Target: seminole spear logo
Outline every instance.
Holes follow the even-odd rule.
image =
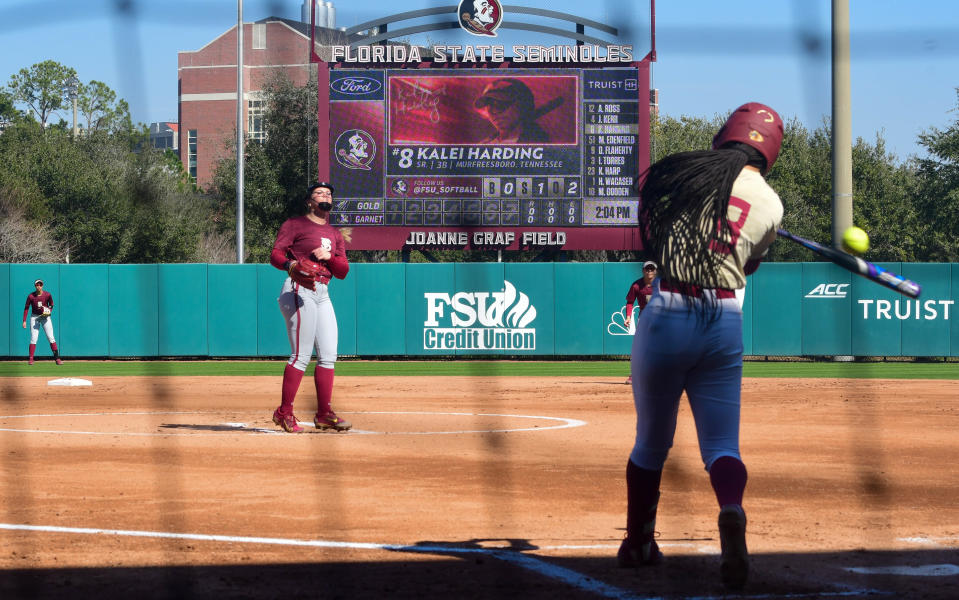
[[[336,161],[348,169],[371,170],[370,164],[375,156],[376,146],[373,137],[366,131],[359,129],[351,129],[345,131],[338,136],[334,145],[336,153]]]
[[[503,10],[499,0],[461,0],[457,11],[460,27],[472,35],[483,36],[496,36],[495,30],[500,26],[503,16]]]

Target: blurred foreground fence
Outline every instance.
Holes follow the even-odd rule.
[[[625,293],[640,273],[637,263],[448,263],[440,264],[354,264],[347,278],[329,285],[339,324],[340,356],[450,356],[455,355],[628,356],[633,333],[624,310]],[[268,357],[289,355],[289,342],[276,300],[286,274],[268,265],[172,264],[146,265],[66,264],[0,264],[0,307],[8,317],[0,322],[0,357],[26,357],[30,333],[21,327],[24,303],[38,277],[54,296],[54,332],[64,357]],[[747,283],[744,308],[744,346],[746,355],[785,356],[959,356],[959,331],[955,323],[955,300],[959,287],[959,264],[881,263],[885,267],[923,284],[923,298],[912,301],[827,263],[781,263],[764,265]],[[41,332],[37,352],[40,357],[51,353]]]

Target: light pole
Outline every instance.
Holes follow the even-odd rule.
[[[72,102],[73,116],[73,130],[72,128],[73,137],[76,138],[78,134],[77,113],[77,103],[79,92],[80,81],[76,75],[73,75],[65,81],[66,90]]]
[[[245,157],[244,118],[243,54],[244,47],[243,34],[243,5],[242,0],[237,0],[237,94],[236,117],[236,196],[237,208],[236,241],[237,264],[244,264],[244,171]]]

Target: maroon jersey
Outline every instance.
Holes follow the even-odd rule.
[[[41,316],[46,308],[52,309],[54,305],[52,296],[49,292],[45,290],[38,295],[36,292],[31,292],[27,297],[24,309],[23,320],[27,319],[28,312],[32,310],[32,314],[36,316]]]
[[[318,224],[304,216],[287,219],[280,228],[270,258],[271,264],[277,268],[285,271],[287,262],[296,256],[309,257],[311,252],[318,247],[329,250],[332,256],[327,261],[319,261],[324,270],[318,278],[329,280],[330,276],[344,279],[349,269],[343,237],[337,229],[327,224]],[[311,257],[314,261],[317,257]]]
[[[633,282],[626,297],[627,315],[631,313],[634,300],[638,303],[638,306],[641,312],[645,308],[654,291],[651,285],[646,284],[643,277]]]

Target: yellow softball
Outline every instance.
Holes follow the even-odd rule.
[[[842,239],[842,245],[844,250],[849,253],[858,255],[866,252],[869,247],[869,236],[864,230],[856,226],[852,226],[845,230]]]

